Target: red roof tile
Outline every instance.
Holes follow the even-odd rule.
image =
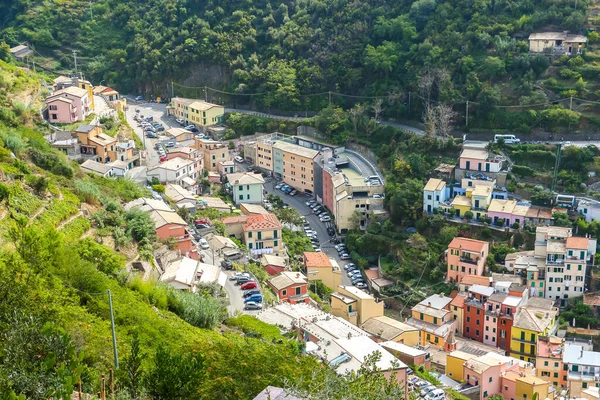
[[[308,267],[333,267],[327,255],[321,252],[304,252],[305,265]]]
[[[455,237],[449,245],[448,248],[458,249],[460,248],[463,250],[477,252],[481,252],[488,243],[488,242],[481,241],[473,239],[459,237]]]
[[[587,250],[588,248],[588,239],[583,237],[568,237],[566,243],[566,248],[569,249],[578,249]]]
[[[281,225],[279,221],[275,215],[271,214],[259,214],[248,217],[246,225],[242,228],[246,231],[250,231],[270,229],[281,229]]]

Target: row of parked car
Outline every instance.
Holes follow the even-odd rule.
[[[284,193],[288,194],[291,196],[296,196],[298,193],[299,192],[290,186],[284,183],[280,183],[275,186],[275,189],[280,190]]]
[[[326,209],[314,199],[312,199],[304,203],[310,209],[312,213],[318,216],[321,222],[331,222],[331,217]],[[329,229],[328,232],[331,236],[335,235],[335,229],[331,234]]]
[[[233,281],[236,281],[235,285],[240,287],[240,289],[244,291],[242,295],[244,298],[244,302],[245,304],[244,309],[249,310],[258,310],[262,309],[263,305],[263,296],[258,284],[251,274],[246,272],[235,272],[229,279]]]
[[[179,125],[184,127],[184,129],[189,131],[195,133],[199,132],[195,125],[192,124],[186,125],[186,122],[182,119],[176,119],[176,121]]]
[[[367,285],[360,269],[357,265],[353,263],[349,263],[343,267],[351,281],[353,285],[360,289],[367,289]]]
[[[442,389],[438,388],[430,383],[415,376],[408,379],[408,386],[409,390],[416,391],[420,397],[426,400],[443,400],[446,398],[445,391]]]

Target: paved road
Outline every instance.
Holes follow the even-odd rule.
[[[264,187],[267,193],[280,196],[279,197],[287,204],[298,211],[300,215],[304,216],[312,229],[316,231],[319,239],[322,251],[330,258],[334,259],[341,268],[350,261],[345,261],[341,260],[331,241],[332,238],[328,235],[325,223],[321,222],[317,216],[311,213],[311,210],[303,203],[311,199],[305,195],[290,196],[274,188],[277,182],[273,180],[273,181],[265,183]],[[342,285],[352,285],[350,280],[342,269]]]
[[[145,137],[143,130],[133,118],[136,114],[135,110],[139,109],[141,115],[146,116],[152,116],[154,121],[161,122],[165,127],[165,129],[169,129],[171,126],[169,123],[165,112],[166,106],[162,104],[130,104],[130,106],[126,112],[126,118],[129,124],[133,129],[136,134],[143,141],[145,149],[148,154],[145,165],[149,167],[159,164],[159,156],[154,146],[156,142],[161,139],[152,139]],[[156,106],[163,106],[161,107],[154,107]]]

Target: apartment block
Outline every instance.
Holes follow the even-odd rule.
[[[600,385],[600,352],[593,352],[591,343],[572,343],[566,342],[563,354],[563,369],[567,374],[566,379],[570,397],[581,397],[585,391],[591,388],[598,388]]]
[[[450,189],[447,187],[445,182],[439,179],[431,178],[424,187],[423,192],[423,211],[428,213],[432,213],[436,209],[440,209],[440,203],[442,203],[448,199],[450,195]]]
[[[551,336],[539,336],[538,339],[536,351],[536,363],[537,376],[556,387],[565,387],[567,380],[567,374],[563,367],[563,355],[565,343],[565,339]]]
[[[216,104],[211,103],[201,100],[175,97],[171,100],[171,104],[169,107],[169,113],[183,120],[188,124],[193,124],[198,128],[203,130],[207,127],[221,123],[224,113],[224,107]]]
[[[333,263],[327,256],[327,255],[321,252],[305,252],[303,256],[304,260],[304,265],[307,272],[308,281],[320,281],[329,288],[334,291],[341,285],[341,271],[338,265]]]
[[[347,286],[339,285],[336,292],[331,295],[331,308],[333,315],[347,320],[355,325],[359,326],[369,319],[375,317],[379,317],[383,316],[384,304],[382,300],[376,299],[368,293],[353,286]]]
[[[283,181],[299,191],[312,194],[314,191],[314,168],[313,163],[315,158],[319,153],[318,151],[294,144],[282,141],[278,141],[273,146],[273,150],[281,151],[282,155],[283,169]]]
[[[445,350],[450,335],[454,333],[456,324],[450,309],[450,304],[453,298],[447,297],[442,293],[430,296],[413,307],[411,311],[412,316],[405,322],[415,327],[420,330],[420,345],[425,346],[429,344]]]
[[[203,155],[203,163],[206,170],[213,172],[218,172],[220,162],[231,160],[230,153],[227,145],[221,142],[207,139],[195,139],[195,148],[199,150]]]
[[[534,297],[529,299],[526,305],[519,308],[515,316],[511,332],[511,339],[510,352],[511,356],[523,360],[530,362],[535,362],[537,351],[538,336],[548,336],[554,333],[556,326],[556,318],[558,314],[558,309],[553,306],[554,302],[549,299]]]
[[[277,256],[283,256],[285,253],[282,237],[282,228],[281,224],[275,215],[271,214],[258,214],[247,217],[246,223],[242,226],[244,242],[253,255],[269,254],[273,254]]]
[[[561,227],[537,227],[536,232],[535,248],[533,252],[523,252],[511,255],[510,264],[515,274],[525,278],[531,296],[539,296],[554,300],[561,307],[565,306],[569,298],[582,296],[585,291],[585,281],[587,266],[593,264],[594,257],[596,252],[596,239],[584,237],[573,237],[571,228]]]
[[[473,239],[457,237],[452,240],[448,247],[447,256],[448,269],[447,272],[447,280],[456,282],[460,282],[463,276],[468,275],[483,275],[487,256],[489,253],[489,243]]]

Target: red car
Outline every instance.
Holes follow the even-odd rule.
[[[241,286],[241,289],[244,290],[253,289],[257,288],[257,283],[253,281],[249,281]]]

